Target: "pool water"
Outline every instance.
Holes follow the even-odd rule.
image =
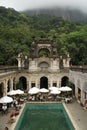
[[[15,129],[16,130],[75,130],[65,110],[62,104],[27,104],[24,109]]]

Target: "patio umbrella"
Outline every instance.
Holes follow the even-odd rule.
[[[0,103],[9,103],[13,102],[13,98],[8,96],[3,96],[5,97],[0,98]]]
[[[24,91],[23,91],[19,89],[17,89],[16,92],[16,94],[20,94],[18,95],[24,94]]]
[[[16,95],[16,90],[12,90],[8,92],[7,95],[13,96],[11,95]]]
[[[42,93],[48,93],[49,91],[49,90],[45,88],[41,88],[40,91]]]
[[[66,86],[64,87],[59,88],[59,90],[64,92],[71,91],[73,90],[70,88],[71,87]]]
[[[50,90],[58,90],[58,88],[54,86],[53,86],[48,89]]]
[[[40,89],[36,87],[31,88],[28,92],[28,93],[32,95],[32,94],[36,94],[40,92]]]
[[[57,90],[53,90],[49,93],[55,95],[56,95],[61,93],[61,91]]]

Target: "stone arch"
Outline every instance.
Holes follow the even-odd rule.
[[[44,76],[40,78],[40,88],[44,88],[48,89],[48,78]]]
[[[48,57],[51,53],[51,52],[50,48],[46,47],[40,47],[37,51],[38,56],[41,57],[43,56]]]
[[[19,78],[19,81],[16,86],[16,90],[17,89],[27,90],[27,81],[26,77],[22,76]]]
[[[61,78],[61,86],[67,86],[68,84],[69,78],[66,76],[65,76]]]
[[[37,51],[39,55],[40,51],[42,51],[43,50],[49,53],[51,53],[51,48],[48,46],[43,46],[39,47]]]
[[[2,81],[0,84],[0,98],[3,97],[4,93],[4,83]]]
[[[44,70],[44,69],[48,69],[49,68],[49,64],[47,62],[43,61],[44,62],[40,62],[38,65],[38,67],[39,67]]]

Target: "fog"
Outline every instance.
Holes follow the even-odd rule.
[[[32,9],[45,8],[63,7],[68,8],[80,9],[85,12],[87,12],[87,0],[0,0],[0,6],[4,6],[8,8],[9,6],[9,8],[13,8],[18,11],[22,11],[27,9],[31,9],[30,10]]]

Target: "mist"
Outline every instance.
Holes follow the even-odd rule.
[[[87,13],[87,0],[60,0],[62,1],[56,0],[24,0],[26,1],[20,0],[0,0],[0,6],[3,6],[9,8],[13,8],[18,11],[23,11],[28,9],[29,10],[37,9],[50,8],[55,8],[60,7],[72,9],[78,9],[82,10],[82,11]]]

